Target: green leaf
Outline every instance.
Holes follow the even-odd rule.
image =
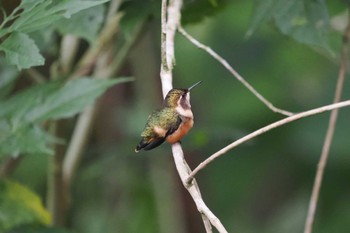
[[[213,16],[214,15],[218,13],[226,7],[229,2],[230,1],[224,0],[186,0],[188,1],[184,1],[184,3],[182,11],[182,16],[181,18],[182,24],[197,23],[203,20],[207,17]]]
[[[104,5],[100,5],[95,7],[84,10],[74,15],[69,19],[62,19],[56,23],[58,31],[63,34],[72,34],[83,38],[89,41],[90,43],[94,41],[102,25],[104,19],[104,15],[105,9]]]
[[[84,0],[63,0],[65,1],[60,1],[55,7],[55,9],[60,11],[63,10],[64,12],[64,17],[69,18],[74,14],[86,9],[105,3],[111,1],[109,0],[96,0],[92,1]]]
[[[246,37],[250,37],[256,30],[268,20],[270,20],[273,16],[273,14],[276,10],[276,3],[281,0],[265,0],[263,1],[255,0],[252,15],[250,21],[250,25],[249,25],[247,33],[246,32]]]
[[[28,33],[38,30],[47,26],[51,24],[59,19],[63,17],[62,13],[56,12],[52,9],[52,0],[45,1],[40,1],[39,0],[40,4],[34,4],[30,7],[31,1],[24,1],[24,10],[11,26],[9,28],[10,31],[18,31]]]
[[[0,50],[4,51],[6,55],[6,59],[8,63],[12,65],[16,65],[19,70],[27,68],[34,66],[43,65],[44,63],[44,57],[40,54],[38,49],[33,40],[26,34],[18,32],[13,32],[0,46]]]
[[[71,231],[66,229],[54,227],[50,227],[39,225],[41,226],[35,225],[25,225],[18,227],[14,228],[9,231],[5,232],[8,233],[74,233]]]
[[[322,48],[331,55],[333,54],[328,44],[329,18],[327,7],[324,0],[297,0],[293,1],[285,0],[268,0],[264,1],[255,1],[253,12],[249,28],[246,35],[250,36],[264,23],[269,20],[272,20],[280,31],[284,34],[290,36],[297,41],[301,43]]]
[[[5,52],[8,63],[16,65],[20,69],[27,68],[44,64],[44,59],[40,54],[38,49],[34,42],[27,34],[44,28],[56,22],[61,19],[70,17],[74,14],[86,9],[108,2],[110,0],[81,1],[83,0],[64,0],[60,1],[46,0],[47,1],[41,0],[36,1],[30,0],[23,0],[20,5],[16,10],[21,9],[23,10],[10,26],[0,29],[0,37],[4,37],[5,35],[9,35],[4,42],[0,45],[0,49]]]
[[[53,154],[52,148],[47,145],[59,141],[39,127],[40,123],[46,120],[58,119],[70,117],[79,112],[89,105],[109,87],[112,85],[132,80],[129,78],[119,78],[115,80],[107,80],[83,78],[67,82],[64,86],[59,82],[52,82],[41,85],[37,85],[28,89],[5,101],[0,101],[0,135],[0,157],[6,155],[10,155],[14,156],[22,153],[27,154]]]
[[[4,121],[0,121],[0,158],[7,155],[16,156],[23,154],[54,154],[52,147],[47,146],[50,144],[52,145],[59,140],[57,140],[51,135],[46,132],[37,125],[22,125],[14,130],[9,123],[3,120]]]
[[[28,112],[33,109],[42,104],[49,95],[55,92],[59,89],[62,84],[57,81],[34,86],[23,91],[15,95],[9,99],[0,102],[0,118],[8,119],[9,122],[11,122],[12,128],[16,129],[18,127],[23,124],[23,120]]]
[[[38,105],[27,113],[24,120],[27,122],[37,122],[49,119],[57,119],[70,117],[76,114],[92,103],[99,96],[108,88],[113,85],[121,82],[130,81],[129,79],[106,80],[82,78],[82,79],[73,80],[67,83],[61,88],[47,97],[42,104]]]
[[[0,61],[0,67],[2,67],[2,69],[0,72],[0,99],[4,98],[12,89],[14,85],[15,81],[18,76],[18,70],[13,66],[11,66],[5,65],[5,62],[3,58],[1,56]]]
[[[45,27],[54,23],[59,20],[63,18],[70,18],[74,14],[86,9],[102,4],[109,1],[109,0],[84,1],[80,0],[66,0],[56,1],[48,0],[44,1],[40,0],[40,4],[33,4],[32,1],[32,0],[28,1],[24,1],[24,4],[20,4],[25,10],[15,22],[10,27],[12,31],[14,30],[28,33]],[[31,7],[31,4],[35,5]]]
[[[159,14],[160,11],[161,1],[158,0],[154,1],[149,0],[146,0],[142,1],[124,1],[124,2],[121,7],[121,10],[124,14],[120,22],[120,26],[122,30],[121,30],[126,38],[126,40],[128,39],[134,30],[135,26],[139,24],[140,22],[144,22],[147,18],[148,17],[153,16],[157,14]]]
[[[44,207],[38,195],[33,192],[24,186],[18,183],[12,181],[6,180],[1,180],[0,183],[0,233],[11,228],[17,226],[24,224],[28,224],[37,223],[46,225],[50,224],[51,220],[50,215]]]

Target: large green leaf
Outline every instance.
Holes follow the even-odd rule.
[[[130,78],[121,78],[114,80],[109,80],[82,78],[70,81],[63,85],[59,82],[52,82],[41,85],[37,85],[26,90],[5,101],[0,101],[0,137],[0,157],[6,155],[17,155],[22,153],[29,154],[52,154],[52,148],[47,145],[58,141],[38,126],[43,121],[70,117],[78,113],[89,105],[109,87],[115,84],[130,81]]]
[[[30,111],[43,103],[46,98],[53,93],[55,93],[60,87],[62,83],[55,81],[57,82],[51,82],[40,85],[36,85],[21,92],[6,100],[0,101],[0,118],[6,119],[10,122],[13,129],[20,127],[20,125],[24,123],[23,120],[28,113]]]
[[[51,145],[58,141],[58,139],[56,139],[51,135],[46,132],[42,129],[36,124],[30,125],[29,124],[20,126],[15,129],[6,121],[2,120],[0,123],[0,158],[7,155],[16,156],[23,154],[53,154],[53,150]]]
[[[23,10],[17,16],[9,19],[4,20],[14,22],[5,28],[0,28],[0,37],[8,36],[2,44],[0,44],[0,50],[4,50],[8,64],[16,65],[18,69],[22,69],[45,64],[44,63],[44,58],[40,55],[39,50],[32,39],[31,40],[27,34],[44,28],[55,23],[59,20],[65,18],[69,18],[74,14],[86,9],[108,2],[110,0],[97,0],[93,1],[73,0],[64,0],[60,1],[46,0],[40,0],[36,1],[30,0],[23,0],[20,5],[16,10]]]
[[[89,8],[74,15],[69,19],[64,19],[60,20],[56,23],[58,31],[64,34],[71,34],[82,37],[92,43],[96,37],[103,22],[104,18],[103,18],[105,10],[104,5],[100,5],[93,8]]]
[[[0,67],[2,67],[2,70],[0,70],[0,99],[4,98],[12,89],[14,85],[15,81],[18,76],[18,70],[13,66],[9,66],[5,65],[5,61],[4,59],[0,57]]]
[[[20,16],[13,24],[10,29],[24,32],[28,33],[39,29],[52,24],[57,21],[63,18],[70,18],[74,14],[86,9],[102,4],[109,1],[109,0],[84,1],[80,0],[68,0],[56,1],[48,0],[44,1],[40,0],[40,4],[32,3],[32,0],[22,1],[21,5],[24,9],[24,12]]]
[[[264,1],[255,1],[253,12],[249,28],[247,32],[247,36],[251,36],[261,25],[267,21],[272,20],[277,27],[282,33],[290,36],[298,42],[313,46],[320,47],[324,49],[331,54],[332,52],[328,44],[329,18],[327,7],[324,0],[297,0],[293,1],[285,0],[268,0]]]
[[[8,63],[12,65],[16,65],[19,70],[33,66],[44,65],[44,60],[33,40],[26,34],[18,32],[14,32],[2,43],[0,45],[0,50],[4,51],[6,55],[6,59]]]
[[[36,122],[45,120],[50,119],[54,119],[65,118],[70,117],[79,112],[89,105],[109,87],[115,84],[126,81],[130,81],[130,79],[104,80],[98,79],[93,79],[84,78],[71,81],[66,84],[61,88],[55,92],[46,97],[42,104],[38,105],[27,113],[25,117],[25,122]]]
[[[50,215],[44,207],[38,195],[33,192],[24,186],[15,182],[7,180],[1,180],[0,183],[0,232],[4,232],[5,230],[9,230],[10,228],[24,224],[34,223],[38,223],[46,225],[50,223],[51,219]]]

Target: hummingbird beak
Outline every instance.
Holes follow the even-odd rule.
[[[189,92],[195,87],[201,83],[203,81],[200,81],[196,83],[188,88],[187,91]]]

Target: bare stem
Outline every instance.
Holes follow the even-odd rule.
[[[187,183],[190,183],[191,181],[198,172],[206,167],[210,163],[214,160],[227,152],[232,149],[243,143],[252,139],[273,129],[284,125],[303,118],[318,114],[335,109],[342,108],[350,105],[350,100],[339,102],[339,103],[327,105],[300,113],[291,116],[275,122],[257,130],[237,140],[230,144],[213,154],[204,161],[197,166],[189,176],[187,179]]]
[[[168,7],[166,0],[162,0],[162,24],[161,47],[162,64],[161,65],[161,73],[160,71],[162,85],[163,97],[165,97],[168,92],[172,87],[172,70],[175,63],[174,50],[174,37],[180,21],[181,15],[182,0],[170,0]],[[185,162],[183,151],[179,142],[172,145],[172,152],[176,167],[176,168],[184,186],[190,194],[196,205],[198,210],[202,217],[205,228],[207,233],[212,233],[211,225],[215,227],[220,233],[228,233],[219,220],[210,210],[203,201],[197,182],[194,179],[190,184],[186,184],[186,180],[191,171],[186,161]]]
[[[23,156],[19,156],[17,157],[10,157],[5,160],[4,161],[0,166],[0,178],[4,178],[11,174],[15,169],[21,160]]]
[[[317,170],[313,187],[305,226],[304,233],[311,233],[318,201],[320,191],[325,167],[326,166],[333,137],[337,120],[339,109],[334,109],[331,113],[330,117],[327,131],[324,142],[320,159],[318,163]],[[350,35],[350,15],[348,19],[348,24],[343,36],[343,42],[341,56],[341,61],[336,88],[335,94],[334,98],[333,103],[337,103],[341,100],[341,96],[343,88],[343,85],[347,68],[348,58],[348,54]]]
[[[278,113],[288,116],[294,115],[293,114],[293,113],[276,107],[264,97],[252,86],[235,70],[233,68],[228,62],[213,50],[209,47],[203,44],[197,40],[189,34],[180,26],[179,25],[178,30],[178,31],[192,43],[199,48],[205,51],[209,54],[216,60],[220,63],[240,82],[251,92],[272,111]]]
[[[46,82],[45,78],[40,72],[33,68],[31,68],[24,71],[28,74],[28,75],[35,83],[42,84]]]
[[[62,39],[60,50],[60,60],[59,62],[61,70],[63,74],[66,74],[70,72],[73,65],[74,61],[79,45],[80,40],[77,36],[73,35],[65,35]]]
[[[97,106],[98,102],[95,105],[87,108],[80,114],[75,128],[73,134],[72,138],[67,150],[65,157],[63,168],[63,174],[64,180],[68,188],[69,188],[79,163],[87,141],[89,137],[94,117],[96,113]],[[136,29],[131,39],[128,40],[120,50],[117,55],[117,56],[113,58],[111,64],[100,64],[99,68],[95,71],[94,76],[100,78],[110,78],[113,74],[118,72],[126,58],[135,41],[138,37],[143,27],[136,26]],[[141,22],[140,25],[144,25]]]

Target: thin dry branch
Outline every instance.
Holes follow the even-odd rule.
[[[334,104],[332,104],[317,108],[299,113],[275,122],[257,130],[237,140],[230,144],[213,154],[204,161],[197,166],[192,172],[187,179],[187,183],[190,183],[191,181],[198,172],[206,167],[210,163],[217,158],[230,150],[247,141],[251,140],[251,139],[269,131],[273,129],[292,122],[303,118],[329,111],[336,109],[345,107],[350,105],[350,100],[345,101]]]
[[[80,160],[88,139],[90,135],[90,132],[97,109],[98,102],[95,105],[88,107],[80,114],[76,124],[71,141],[66,152],[63,169],[63,176],[67,187],[69,188]],[[117,55],[113,58],[110,64],[101,64],[102,60],[106,59],[100,59],[100,64],[97,68],[94,74],[94,78],[102,78],[104,79],[111,78],[113,74],[118,72],[137,38],[138,38],[144,24],[142,21],[140,25],[136,26],[135,30],[131,39],[126,42],[119,51]]]
[[[167,0],[162,0],[162,20],[161,53],[162,58],[161,71],[160,73],[161,77],[163,97],[165,97],[168,92],[172,87],[172,68],[175,63],[174,52],[174,39],[177,27],[179,26],[181,15],[180,11],[182,6],[182,0],[170,0],[169,5],[167,5]],[[188,190],[196,205],[198,210],[201,214],[204,224],[207,233],[213,233],[211,225],[212,225],[221,233],[228,233],[219,220],[210,210],[203,201],[197,182],[194,179],[191,184],[186,184],[186,180],[191,171],[187,163],[184,158],[183,152],[180,143],[176,143],[172,145],[172,151],[176,167],[184,186]]]
[[[323,146],[322,151],[318,165],[312,192],[310,200],[309,207],[304,230],[304,233],[311,233],[315,215],[318,199],[323,178],[324,171],[327,161],[334,133],[338,115],[339,109],[334,109],[331,113],[330,117],[327,131]],[[343,42],[341,56],[341,61],[336,88],[335,95],[333,103],[337,103],[341,100],[341,96],[343,88],[343,85],[347,68],[348,58],[348,54],[350,35],[350,13],[348,19],[348,24],[343,36]]]
[[[276,107],[264,97],[239,74],[228,62],[213,50],[209,47],[203,44],[197,40],[189,34],[180,26],[179,25],[178,30],[178,31],[192,43],[197,47],[205,51],[209,54],[216,60],[220,63],[240,82],[251,92],[262,102],[271,110],[274,112],[282,114],[286,116],[290,116],[294,114],[293,113]]]

